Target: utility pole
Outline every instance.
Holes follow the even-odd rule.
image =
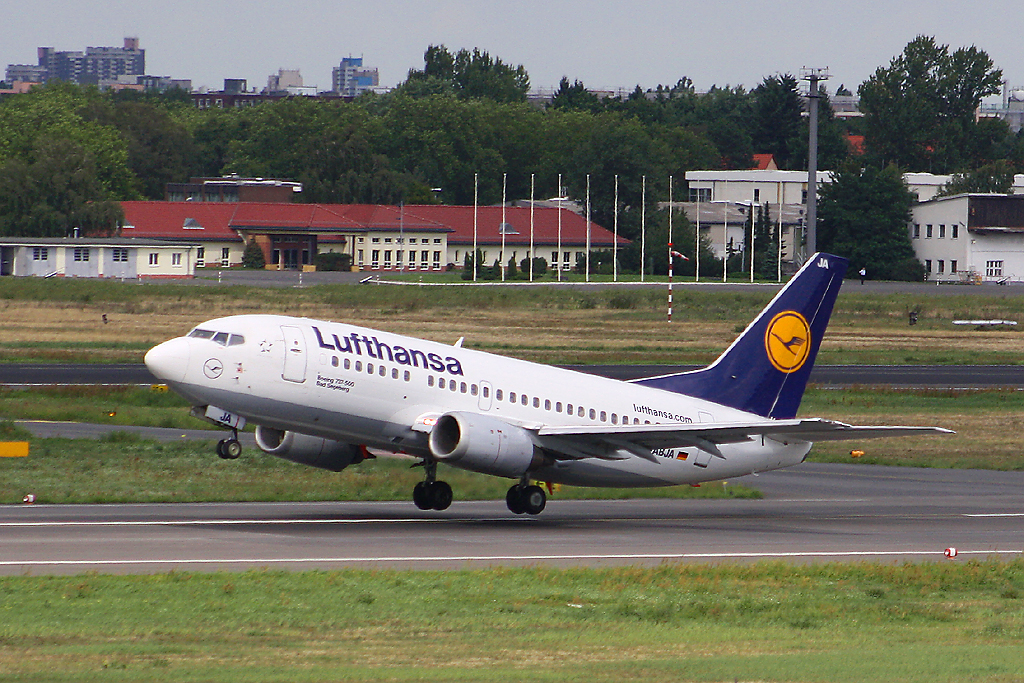
[[[806,236],[807,255],[811,255],[817,252],[816,237],[816,207],[818,121],[818,101],[821,96],[818,85],[820,81],[827,80],[830,76],[827,68],[811,68],[803,67],[801,71],[801,79],[809,81],[808,99],[809,103],[809,145]]]

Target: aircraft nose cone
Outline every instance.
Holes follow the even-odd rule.
[[[189,341],[185,338],[177,338],[162,343],[149,350],[145,356],[144,361],[148,369],[156,378],[164,381],[179,382],[184,380],[189,361]]]

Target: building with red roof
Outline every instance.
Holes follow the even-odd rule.
[[[586,251],[588,240],[592,250],[611,249],[616,239],[610,231],[567,209],[540,207],[484,207],[435,205],[297,204],[269,202],[182,202],[122,201],[125,217],[122,236],[181,241],[199,244],[197,266],[231,267],[241,263],[245,245],[253,241],[262,248],[267,266],[288,269],[311,265],[317,252],[337,252],[349,254],[355,267],[365,270],[440,270],[450,264],[461,266],[467,250],[471,254],[475,243],[484,263],[512,258],[518,262],[532,254],[569,270]],[[619,237],[620,247],[629,242]]]

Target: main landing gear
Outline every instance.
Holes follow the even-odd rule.
[[[546,505],[546,494],[540,486],[531,485],[524,481],[509,488],[506,497],[506,503],[510,511],[516,514],[523,514],[538,515],[543,511]]]
[[[420,510],[445,510],[451,505],[453,498],[453,493],[450,485],[443,481],[436,480],[436,462],[428,461],[423,464],[426,470],[426,480],[416,484],[413,491],[413,501]]]
[[[216,448],[217,455],[222,459],[231,460],[237,459],[241,455],[242,447],[238,439],[238,435],[237,430],[232,430],[232,437],[218,441]]]

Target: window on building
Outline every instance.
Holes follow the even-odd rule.
[[[89,248],[75,248],[73,251],[73,260],[76,261],[88,262],[90,259]]]
[[[48,248],[42,247],[33,247],[33,261],[48,261]]]
[[[128,248],[112,248],[112,260],[115,262],[128,262]]]
[[[197,266],[201,267],[205,265],[205,247],[198,247],[197,252]]]
[[[390,269],[392,266],[392,250],[385,250],[384,254],[383,269]]]
[[[945,239],[946,228],[945,224],[940,224],[939,227],[938,234],[938,238],[941,239]]]
[[[182,253],[172,253],[172,266],[181,266],[182,260]]]
[[[371,268],[375,269],[379,268],[380,250],[375,249],[371,251]]]
[[[925,266],[926,272],[930,274],[931,273],[933,272],[932,264],[932,260],[926,258],[925,262]]]
[[[689,202],[711,202],[711,188],[695,188],[691,187],[689,191]]]
[[[149,255],[149,266],[155,266],[159,265],[159,253],[151,252]]]
[[[958,239],[959,228],[959,224],[951,224],[951,239]]]
[[[1001,260],[986,261],[986,277],[1003,277],[1003,261]]]
[[[926,239],[931,239],[933,236],[933,225],[931,224],[927,224],[926,227],[926,236],[925,234]]]
[[[950,272],[954,274],[958,273],[957,264],[957,260],[951,260],[950,263]]]
[[[439,250],[435,250],[433,253],[433,268],[436,270],[440,270],[441,266],[441,256],[442,252]],[[423,252],[424,256],[427,252]]]
[[[938,272],[939,274],[943,274],[945,271],[945,264],[944,260],[941,259],[937,261],[938,268]]]
[[[361,266],[363,265],[364,261],[364,250],[360,249],[358,250],[357,251],[357,264]]]
[[[225,267],[230,265],[230,247],[223,247],[221,251],[221,265]]]
[[[919,239],[920,237],[921,232],[920,228],[920,224],[914,224],[913,227],[913,239]]]
[[[753,192],[753,201],[756,203],[760,201],[760,190],[758,189],[754,189]]]

